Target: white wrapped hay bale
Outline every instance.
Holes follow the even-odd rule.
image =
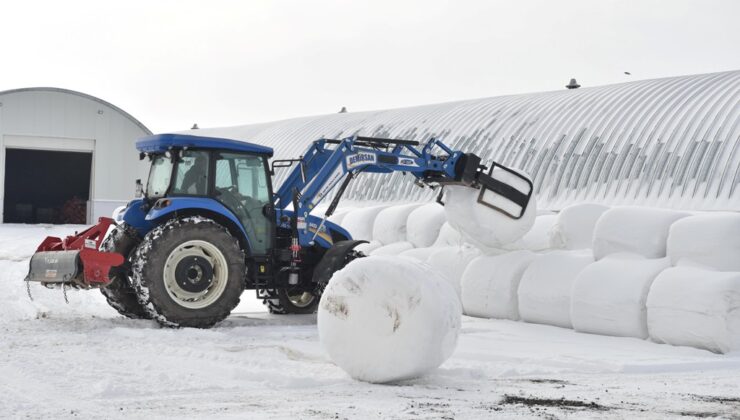
[[[581,271],[576,280],[572,291],[571,318],[575,331],[607,335],[635,337],[644,339],[648,337],[646,301],[651,284],[659,273],[669,267],[668,258],[656,259],[647,259],[636,254],[613,254],[589,265]]]
[[[592,203],[579,203],[564,208],[557,216],[557,220],[552,228],[550,239],[550,247],[556,249],[566,249],[570,250],[587,249],[591,248],[593,244],[593,235],[596,224],[598,220],[609,207],[603,205]]]
[[[397,256],[406,251],[414,249],[414,247],[412,243],[406,241],[402,242],[397,242],[382,246],[371,251],[370,250],[370,255],[388,255]]]
[[[549,214],[544,215],[538,215],[531,229],[519,240],[509,246],[503,246],[507,249],[519,250],[542,251],[547,250],[552,247],[550,246],[552,231],[557,221],[557,215]]]
[[[519,219],[513,219],[502,212],[493,209],[477,202],[480,191],[472,188],[461,186],[447,186],[444,207],[447,219],[451,226],[460,232],[465,239],[471,243],[486,248],[499,248],[503,245],[512,243],[523,237],[533,226],[537,212],[535,200],[533,196],[523,216]]]
[[[439,366],[454,352],[461,323],[461,307],[451,286],[431,266],[406,258],[384,256],[363,258],[353,261],[332,277],[321,299],[318,311],[318,327],[321,343],[333,361],[353,378],[364,381],[382,383],[418,377]]]
[[[568,328],[572,328],[570,313],[572,288],[576,278],[584,268],[594,261],[589,251],[553,251],[553,252],[539,256],[526,269],[521,279],[518,291],[519,313],[521,319],[527,322],[553,325]]]
[[[376,250],[384,246],[380,241],[375,240],[371,240],[371,241],[357,245],[354,249],[365,254],[365,255],[369,255]]]
[[[347,213],[347,215],[343,217],[341,226],[350,233],[353,239],[368,240],[372,240],[373,229],[376,217],[383,210],[389,206],[383,205],[382,206],[378,206],[355,209]]]
[[[474,247],[468,246],[453,246],[451,247],[444,247],[435,249],[435,251],[431,253],[426,262],[442,275],[442,277],[449,281],[453,287],[459,299],[461,298],[461,288],[462,276],[470,262],[482,254],[480,250]]]
[[[669,233],[667,253],[673,265],[700,265],[723,271],[740,271],[740,213],[709,213],[691,216],[680,220],[672,225]]]
[[[328,221],[336,224],[342,226],[342,223],[347,214],[355,208],[349,207],[343,207],[337,209],[331,216],[327,218]]]
[[[499,318],[515,320],[519,320],[518,301],[517,293],[520,281],[524,272],[537,255],[531,251],[521,250],[493,256],[488,255],[475,258],[468,265],[462,277],[462,298],[463,310],[466,315],[487,318]]]
[[[421,205],[415,203],[413,204],[397,205],[391,206],[380,211],[375,219],[372,232],[372,239],[386,245],[407,240],[407,221],[411,212]]]
[[[662,272],[653,283],[648,296],[647,305],[647,314],[649,335],[654,341],[675,345],[681,345],[697,347],[720,353],[740,350],[740,273],[711,271],[693,267],[673,267]]]
[[[647,258],[662,258],[666,256],[666,244],[670,226],[676,221],[689,215],[690,213],[664,209],[641,207],[617,207],[607,210],[598,220],[594,231],[593,250],[595,259],[600,259],[607,255],[622,252],[636,253]]]
[[[463,244],[462,236],[459,231],[454,228],[447,222],[445,222],[440,229],[439,234],[432,247],[459,246]]]
[[[411,212],[408,217],[407,224],[406,239],[414,245],[414,247],[420,248],[432,246],[437,239],[441,229],[446,220],[445,215],[444,208],[436,202],[422,205]]]

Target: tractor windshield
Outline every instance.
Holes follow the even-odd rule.
[[[149,198],[159,198],[165,195],[170,184],[172,173],[173,164],[172,160],[164,155],[159,155],[154,157],[152,161],[147,185],[146,196]]]

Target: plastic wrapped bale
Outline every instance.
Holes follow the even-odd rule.
[[[656,259],[647,259],[636,254],[613,254],[589,265],[581,271],[575,281],[572,293],[571,318],[575,331],[607,335],[635,337],[644,339],[648,337],[646,300],[652,283],[658,274],[669,267],[668,258]]]
[[[584,268],[594,261],[590,251],[553,251],[553,252],[539,256],[526,269],[521,279],[518,291],[519,314],[521,319],[527,322],[545,324],[568,328],[572,328],[570,313],[571,307],[571,291],[576,278]]]
[[[530,251],[522,250],[494,256],[481,256],[474,259],[468,265],[462,277],[462,298],[463,310],[466,315],[487,318],[499,318],[515,320],[519,320],[518,301],[517,293],[520,281],[524,271],[538,255]]]
[[[514,219],[502,212],[491,208],[477,202],[480,191],[472,188],[461,186],[447,186],[444,207],[448,222],[461,233],[464,238],[471,243],[486,248],[499,248],[503,245],[512,243],[523,237],[533,226],[537,212],[534,195],[530,200],[524,215],[519,219]]]
[[[553,228],[557,220],[557,215],[545,214],[547,215],[538,215],[532,227],[521,239],[510,245],[504,246],[505,249],[519,250],[542,251],[550,248],[551,234]]]
[[[372,240],[367,243],[364,243],[357,245],[354,249],[365,254],[365,255],[369,255],[377,249],[383,247],[383,245],[380,241],[374,240]]]
[[[589,249],[593,246],[593,235],[596,224],[598,220],[609,207],[603,205],[591,203],[581,203],[572,205],[565,208],[557,215],[557,219],[552,229],[550,237],[550,247],[556,249],[566,249],[570,250]]]
[[[427,261],[430,256],[438,249],[442,247],[448,247],[453,246],[457,247],[462,246],[463,242],[460,233],[453,228],[450,224],[445,222],[441,227],[438,235],[434,243],[430,247],[416,248],[405,251],[400,254],[402,256],[416,259],[422,261]]]
[[[649,335],[654,340],[661,343],[697,347],[720,353],[740,350],[740,272],[724,272],[712,271],[694,267],[673,267],[664,271],[655,279],[648,295],[647,306],[647,315]]]
[[[348,207],[344,208],[345,207],[339,208],[331,215],[331,216],[326,219],[331,222],[341,226],[344,219],[354,208]]]
[[[416,204],[395,205],[384,209],[378,213],[373,226],[372,239],[378,241],[384,245],[400,242],[407,241],[407,221],[411,212],[418,208],[420,204]]]
[[[375,219],[380,212],[389,206],[382,205],[384,206],[378,206],[356,209],[349,212],[342,220],[341,226],[349,232],[353,239],[367,240],[369,241],[373,239],[372,235]]]
[[[436,368],[451,356],[455,348],[461,324],[461,307],[451,286],[429,265],[406,258],[384,256],[357,259],[333,275],[322,296],[318,311],[318,327],[321,344],[335,363],[355,379],[378,383],[391,382],[418,377]]]
[[[429,257],[426,262],[433,267],[452,285],[459,299],[461,299],[462,287],[461,288],[462,277],[469,263],[482,254],[480,250],[471,246],[459,246],[455,247],[444,247],[436,249]]]
[[[693,265],[709,267],[722,271],[740,271],[740,213],[708,213],[693,216],[682,219],[672,225],[669,233],[667,253],[673,265]]]
[[[411,250],[414,248],[412,243],[406,241],[402,242],[397,242],[390,244],[382,246],[371,251],[369,255],[387,255],[396,256],[406,251]]]
[[[598,220],[594,229],[593,247],[594,257],[598,260],[609,254],[625,252],[635,253],[648,258],[662,258],[666,256],[666,245],[670,226],[676,221],[689,215],[690,213],[663,209],[640,207],[617,207],[607,210]]]
[[[420,248],[432,246],[437,239],[441,229],[446,220],[444,208],[436,202],[423,205],[413,210],[408,216],[406,228],[406,239],[413,244],[415,248]]]

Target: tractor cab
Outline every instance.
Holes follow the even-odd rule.
[[[225,139],[217,139],[186,135],[166,134],[144,138],[136,143],[142,158],[148,158],[151,162],[148,180],[144,189],[144,202],[150,210],[145,219],[159,218],[170,209],[175,210],[182,204],[192,208],[195,200],[201,200],[201,204],[207,208],[224,206],[244,232],[252,255],[266,255],[271,248],[274,224],[271,208],[272,187],[268,159],[272,154],[271,148]]]

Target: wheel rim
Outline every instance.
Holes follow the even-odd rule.
[[[165,288],[169,296],[179,305],[189,309],[200,309],[211,305],[222,296],[228,282],[228,268],[226,259],[221,251],[214,245],[208,242],[200,240],[190,240],[179,245],[170,253],[166,260],[163,274]]]
[[[291,303],[295,306],[301,308],[308,307],[314,301],[315,297],[312,293],[308,292],[301,292],[293,294],[288,293],[287,296]]]

